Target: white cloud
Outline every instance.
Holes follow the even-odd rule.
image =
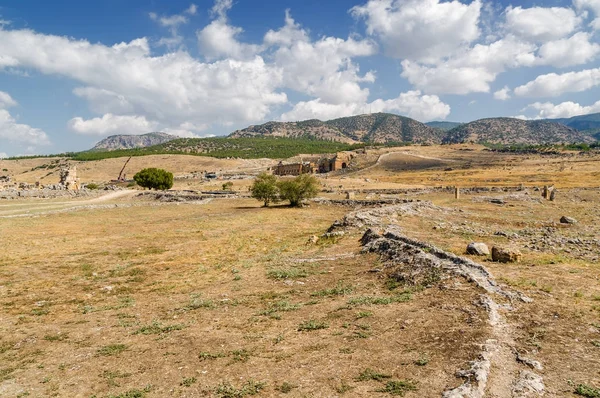
[[[424,65],[407,60],[402,61],[403,70],[401,75],[416,87],[428,93],[443,94],[458,94],[462,95],[475,92],[490,92],[490,83],[494,82],[498,74],[503,72],[508,68],[515,68],[521,66],[532,66],[536,60],[534,53],[535,45],[519,40],[511,35],[488,44],[477,44],[470,48],[457,53],[452,57],[435,65]]]
[[[0,109],[0,139],[4,139],[18,144],[45,145],[51,144],[47,135],[43,130],[35,128],[25,124],[18,124],[8,111],[4,109]]]
[[[518,96],[527,97],[552,97],[559,96],[565,93],[572,92],[578,92],[585,91],[594,87],[600,85],[600,68],[590,69],[577,72],[569,72],[562,74],[552,73],[538,76],[535,80],[529,82],[514,89],[514,93]]]
[[[12,98],[8,93],[1,91],[0,92],[0,109],[8,108],[9,107],[16,106],[17,102],[14,100]]]
[[[388,55],[396,58],[428,62],[434,62],[441,58],[452,55],[458,49],[476,40],[480,34],[478,25],[482,3],[478,0],[474,0],[468,5],[455,0],[443,2],[436,0],[369,0],[365,5],[353,7],[351,11],[354,16],[365,19],[368,34],[380,38]]]
[[[353,58],[376,54],[377,47],[369,40],[342,39],[333,37],[323,37],[313,43],[306,32],[292,18],[286,11],[285,26],[277,31],[270,30],[265,36],[265,43],[274,46],[279,46],[273,53],[274,64],[283,71],[283,85],[294,90],[319,98],[324,103],[339,104],[347,102],[365,102],[369,94],[369,90],[360,86],[361,82],[373,82],[375,78],[374,74],[369,72],[360,76],[358,65],[352,62]]]
[[[227,11],[228,11],[232,8],[233,4],[233,0],[215,0],[214,6],[212,7],[211,12],[212,16],[218,18],[222,19],[226,18]]]
[[[416,88],[427,93],[464,95],[476,92],[490,92],[490,86],[499,74],[511,69],[544,65],[562,67],[585,64],[594,59],[600,51],[600,45],[591,41],[591,35],[585,32],[578,32],[582,22],[582,15],[578,15],[573,9],[564,7],[509,7],[505,9],[504,21],[500,21],[489,4],[485,10],[479,0],[464,4],[458,1],[422,0],[370,0],[364,5],[354,7],[351,11],[355,17],[363,17],[366,21],[367,33],[379,39],[388,55],[402,60],[402,75]],[[481,37],[480,27],[489,33],[486,37]]]
[[[402,62],[403,71],[401,75],[416,87],[429,93],[444,94],[466,94],[476,92],[488,92],[490,85],[496,78],[496,74],[489,71],[485,67],[453,66],[446,64],[435,67],[429,67],[406,60]]]
[[[308,101],[299,102],[291,111],[283,114],[281,118],[284,121],[295,121],[315,118],[323,120],[329,120],[335,118],[375,112],[396,112],[421,121],[427,121],[441,119],[445,119],[450,113],[450,107],[441,101],[438,96],[423,95],[418,91],[410,91],[405,93],[401,93],[397,98],[386,100],[378,99],[370,103],[347,103],[333,104],[324,102],[319,99]]]
[[[159,23],[161,26],[171,28],[176,28],[183,24],[185,24],[189,21],[187,17],[183,15],[160,16],[155,13],[149,13],[149,17],[153,20]]]
[[[165,46],[169,48],[174,48],[180,45],[184,38],[177,33],[180,26],[189,23],[189,19],[185,14],[193,16],[197,14],[197,7],[195,4],[191,4],[182,14],[178,14],[167,16],[161,16],[153,12],[148,13],[150,18],[161,26],[169,29],[172,37],[162,37],[156,44],[160,46]]]
[[[28,30],[0,31],[0,53],[14,60],[19,67],[36,69],[44,74],[65,76],[83,83],[88,89],[79,89],[76,93],[91,102],[92,109],[109,110],[114,113],[134,110],[133,114],[140,115],[166,126],[177,126],[185,122],[201,124],[242,123],[261,121],[271,110],[271,106],[287,103],[287,96],[279,90],[283,78],[281,69],[266,63],[260,56],[244,61],[224,60],[211,63],[203,63],[191,57],[188,53],[181,51],[152,57],[146,39],[138,39],[128,43],[121,43],[111,47],[63,37],[41,34]]]
[[[510,6],[506,9],[506,27],[508,31],[527,40],[542,42],[559,39],[568,35],[577,29],[581,21],[572,9],[568,8],[554,7],[534,7],[525,9],[519,6],[514,8]]]
[[[578,103],[567,101],[556,105],[549,102],[542,103],[538,102],[529,105],[523,110],[534,109],[539,113],[533,118],[538,119],[543,119],[548,118],[552,119],[557,118],[569,118],[574,116],[600,112],[600,100],[589,106],[583,106]]]
[[[495,99],[503,101],[507,100],[511,98],[510,94],[510,90],[506,85],[504,88],[495,92],[493,96],[494,96]]]
[[[201,52],[207,60],[212,60],[224,58],[232,58],[237,60],[250,59],[254,57],[262,51],[262,46],[243,43],[238,40],[238,36],[244,32],[242,28],[229,25],[227,16],[227,12],[231,9],[233,5],[232,0],[216,0],[214,5],[211,11],[211,15],[215,18],[212,22],[201,30],[197,30],[196,34],[199,46]]]
[[[543,65],[550,65],[558,67],[565,67],[584,64],[594,59],[600,51],[600,44],[590,42],[591,35],[584,32],[579,32],[567,39],[562,39],[548,42],[541,46],[538,52],[539,58],[537,62]]]
[[[0,139],[3,139],[20,144],[45,145],[51,144],[47,135],[43,130],[35,128],[25,124],[19,124],[6,109],[7,108],[17,106],[17,102],[6,92],[0,91]]]
[[[73,90],[73,93],[77,96],[86,99],[90,104],[91,108],[94,112],[102,114],[109,113],[113,113],[126,114],[134,112],[134,107],[124,96],[108,90],[92,87],[78,87]]]
[[[157,130],[158,123],[146,120],[144,116],[121,116],[108,113],[101,117],[85,120],[80,117],[75,117],[68,122],[68,127],[73,131],[79,134],[86,135],[95,135],[104,136],[114,134],[119,134],[134,135],[147,133]]]
[[[197,13],[197,5],[192,3],[185,12],[186,13],[190,15],[196,15]]]
[[[226,19],[218,19],[213,21],[204,28],[196,32],[200,50],[206,59],[211,60],[225,58],[231,58],[239,60],[244,59],[251,59],[261,51],[261,47],[257,45],[247,44],[238,41],[238,36],[243,32],[242,28],[229,25]]]
[[[581,12],[586,18],[585,10],[591,10],[596,17],[590,24],[596,30],[600,29],[600,0],[573,0],[573,3],[577,10]]]
[[[285,14],[285,26],[276,31],[270,30],[265,34],[264,41],[267,46],[279,45],[290,46],[296,42],[304,42],[309,41],[307,32],[301,28],[300,24],[297,24],[291,16],[290,11],[286,9]]]

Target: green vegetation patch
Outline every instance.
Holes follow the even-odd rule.
[[[111,344],[113,345],[108,345],[98,349],[97,353],[100,355],[105,356],[112,356],[117,355],[127,350],[127,346],[124,344]]]
[[[180,324],[168,325],[164,325],[164,326],[160,323],[155,321],[152,324],[144,326],[138,329],[134,334],[150,335],[155,334],[165,334],[174,331],[178,330],[182,330],[185,326]]]
[[[392,377],[391,375],[385,374],[374,370],[369,368],[367,368],[354,380],[359,381],[367,381],[371,380],[382,381],[385,379],[388,379]]]
[[[413,391],[417,391],[417,383],[413,381],[409,380],[391,380],[386,383],[384,388],[375,391],[379,392],[383,392],[388,393],[392,395],[399,396],[404,396],[406,392]]]
[[[349,294],[353,292],[353,287],[350,285],[339,284],[335,287],[330,289],[326,289],[311,293],[311,296],[316,297],[329,297],[345,295]]]
[[[403,303],[412,300],[412,293],[408,291],[405,291],[395,296],[361,296],[352,298],[348,300],[348,305],[386,305],[394,303]]]
[[[326,329],[330,326],[326,323],[313,320],[309,320],[304,322],[299,325],[297,330],[300,331],[312,331],[322,329]]]
[[[262,382],[258,382],[253,380],[249,380],[243,385],[239,388],[235,387],[229,383],[223,383],[218,386],[215,390],[215,395],[220,398],[242,398],[251,395],[255,395],[265,388],[266,383]]]
[[[178,139],[154,146],[134,149],[106,151],[90,151],[75,153],[60,154],[77,161],[93,161],[111,158],[166,154],[179,154],[225,158],[231,157],[247,159],[268,158],[287,158],[304,153],[318,154],[352,150],[362,148],[364,144],[351,145],[337,142],[308,139],[274,138],[269,137],[261,138],[186,138]]]
[[[308,272],[304,269],[292,268],[279,268],[277,269],[272,269],[267,272],[267,277],[271,279],[293,279],[304,278],[308,276]]]
[[[578,384],[575,390],[575,394],[585,397],[590,398],[600,398],[600,389],[594,388],[584,384]]]

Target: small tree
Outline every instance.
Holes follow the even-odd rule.
[[[230,181],[222,184],[222,189],[223,191],[227,191],[232,190],[234,184],[232,184],[234,183]]]
[[[280,193],[280,199],[289,200],[291,206],[301,206],[302,201],[315,197],[319,191],[319,185],[317,179],[313,176],[309,174],[302,174],[294,179],[279,182],[278,185]]]
[[[279,190],[277,184],[277,180],[276,176],[263,172],[256,178],[253,184],[250,189],[252,197],[256,199],[264,202],[264,207],[268,207],[271,202],[275,203],[279,201]]]
[[[154,189],[159,190],[166,190],[172,188],[173,184],[173,174],[167,171],[162,169],[152,168],[146,168],[135,174],[133,178],[138,185],[144,188]]]

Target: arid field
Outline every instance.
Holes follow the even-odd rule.
[[[600,396],[600,154],[568,152],[557,155],[495,153],[474,145],[389,148],[367,151],[346,172],[319,175],[322,191],[307,207],[291,208],[282,203],[265,209],[247,194],[253,175],[278,162],[270,159],[246,160],[170,155],[133,158],[126,171],[131,175],[143,167],[163,167],[176,174],[175,190],[206,191],[220,190],[224,180],[176,179],[196,171],[211,170],[248,177],[232,180],[235,196],[175,202],[156,200],[135,189],[103,191],[90,197],[0,200],[0,397],[367,397],[595,397]],[[45,167],[54,159],[0,160],[0,166],[21,182],[55,183],[58,177]],[[117,176],[126,158],[77,163],[78,175],[82,182],[107,183]],[[467,255],[464,250],[471,241],[514,248],[522,253],[521,262],[495,263],[490,256]],[[543,185],[556,187],[554,202],[541,197]],[[367,228],[380,235],[360,241]],[[355,192],[355,201],[344,201],[346,192]],[[560,223],[563,216],[574,218],[577,223]],[[461,187],[458,200],[452,187]]]

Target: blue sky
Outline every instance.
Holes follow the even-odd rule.
[[[162,131],[182,136],[225,135],[236,129],[271,120],[291,121],[312,118],[326,119],[370,112],[391,112],[423,120],[469,121],[491,116],[511,116],[531,119],[561,117],[600,112],[600,43],[600,0],[545,1],[423,0],[268,0],[259,2],[249,0],[141,1],[7,0],[0,2],[0,156],[84,150],[108,135]]]

